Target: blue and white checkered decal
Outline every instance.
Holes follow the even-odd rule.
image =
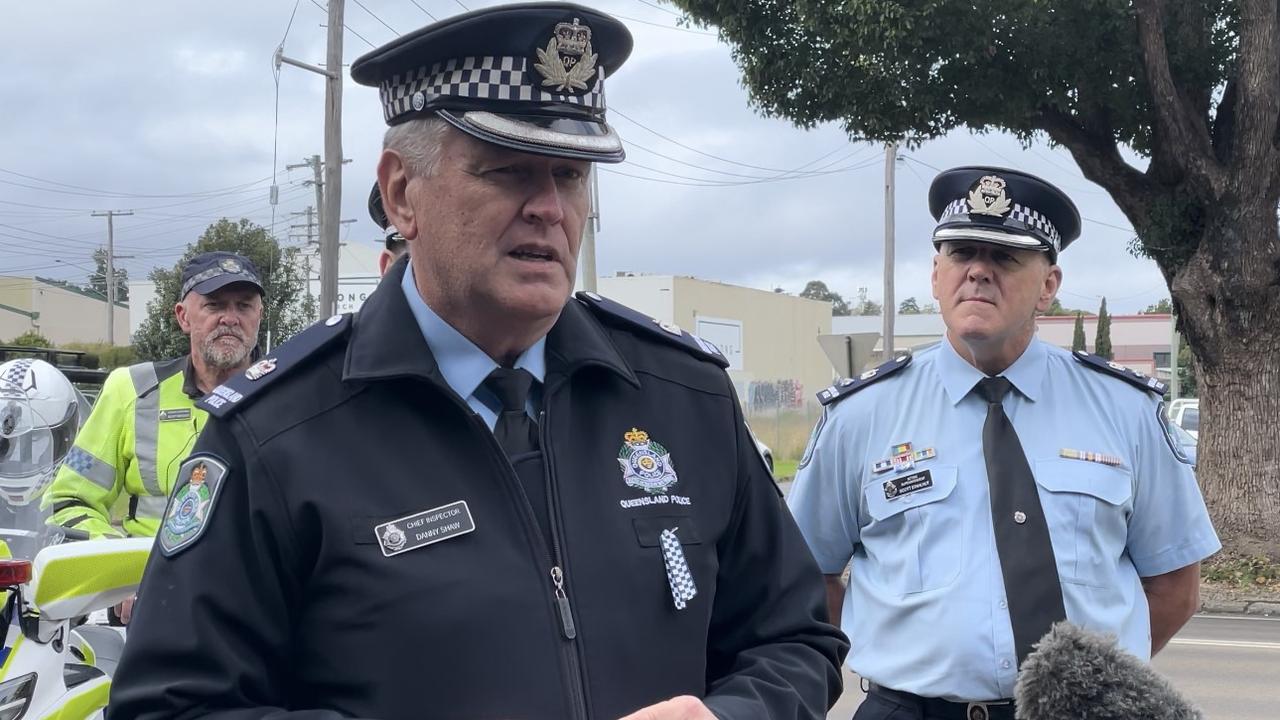
[[[685,609],[688,601],[697,596],[697,589],[685,556],[682,545],[672,529],[664,529],[660,534],[660,543],[674,605],[677,610]]]
[[[420,110],[424,104],[443,96],[476,99],[566,103],[592,108],[601,113],[604,108],[601,80],[602,72],[596,72],[593,88],[582,94],[555,94],[543,90],[540,76],[535,72],[529,59],[520,57],[474,56],[460,59],[453,59],[407,73],[397,74],[380,84],[380,93],[384,106],[384,117],[388,123],[404,114]],[[422,99],[415,102],[415,94],[423,93]]]
[[[0,379],[3,383],[22,388],[24,380],[33,362],[31,358],[22,358],[14,361],[5,371],[4,375]]]
[[[1014,202],[1009,218],[1020,222],[1027,226],[1038,230],[1047,236],[1056,251],[1061,249],[1061,236],[1052,222],[1040,212]],[[968,214],[970,209],[967,198],[959,198],[946,206],[940,216],[939,223],[943,222],[951,216],[959,214]]]

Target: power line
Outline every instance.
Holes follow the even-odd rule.
[[[415,0],[410,0],[410,2],[430,18],[433,22],[437,22],[438,18],[428,11],[421,5]],[[462,6],[466,9],[466,6]]]
[[[625,141],[626,145],[678,164],[707,172],[715,173],[732,177],[758,180],[763,179],[778,179],[793,174],[799,176],[815,174],[816,171],[792,170],[769,176],[764,176],[756,174],[746,174],[720,170],[688,162],[662,153],[641,145],[632,141]]]
[[[390,31],[396,36],[400,36],[400,33],[384,21],[376,14],[367,7],[359,0],[353,0],[354,3]]]
[[[709,153],[675,139],[656,130],[631,117],[615,107],[612,107],[609,112],[622,118],[648,132],[672,144],[708,158],[736,166],[769,172],[780,173],[791,173],[824,159],[847,146],[842,144],[839,148],[816,160],[794,169],[774,168],[741,162]]]
[[[681,14],[668,8],[661,6],[648,0],[636,0],[642,4],[677,17],[681,18],[685,17]]]
[[[83,191],[99,196],[116,198],[167,199],[195,197],[213,197],[241,191],[254,185],[262,183],[266,179],[261,179],[251,182],[211,190],[168,194],[151,194],[119,192],[97,189],[54,181],[6,169],[0,167],[0,173],[6,174],[49,185]],[[72,193],[36,186],[28,185],[11,181],[0,180],[0,183],[8,184],[42,191],[78,195],[82,195],[86,193]]]
[[[681,32],[715,38],[719,38],[717,34],[688,28],[685,28],[644,20],[615,13],[610,13],[614,17],[620,19],[652,26],[668,30]]]
[[[704,178],[694,178],[666,172],[660,169],[652,168],[635,163],[627,164],[669,177],[652,177],[634,174],[603,167],[597,168],[602,172],[653,182],[680,186],[703,187],[735,187],[813,178],[819,175],[830,175],[859,170],[879,164],[880,159],[874,159],[863,163],[812,174],[737,182],[709,180]]]
[[[343,27],[353,35],[367,44],[371,48],[376,48],[377,46],[366,38],[354,30],[344,22]],[[328,13],[328,8],[315,0],[310,0],[311,3],[327,15]]]

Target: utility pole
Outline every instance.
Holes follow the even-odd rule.
[[[583,233],[583,238],[579,257],[580,261],[579,276],[582,282],[582,288],[589,292],[597,292],[596,246],[595,235],[599,228],[599,217],[598,176],[594,164],[590,170],[589,187],[589,211],[587,221]]]
[[[344,0],[328,0],[328,13],[326,68],[284,57],[282,47],[277,49],[275,56],[276,66],[286,64],[323,75],[326,79],[324,176],[322,186],[317,178],[317,192],[321,218],[320,223],[320,315],[329,316],[336,313],[339,246],[338,235],[341,201],[341,178],[342,154],[341,131],[343,31],[344,27]]]
[[[1170,314],[1170,329],[1171,333],[1170,346],[1170,380],[1169,384],[1171,401],[1179,399],[1181,395],[1179,368],[1180,337],[1177,330],[1176,315]]]
[[[883,329],[883,346],[882,361],[886,361],[894,357],[894,324],[896,309],[894,296],[895,232],[894,218],[895,214],[895,168],[897,152],[897,142],[890,142],[885,149],[885,213],[884,282]]]
[[[99,212],[95,211],[90,214],[95,217],[106,217],[108,230],[105,261],[106,269],[106,305],[107,309],[106,326],[106,341],[109,345],[114,346],[114,311],[116,291],[115,283],[114,258],[113,220],[115,216],[133,216],[133,211],[108,210]]]
[[[330,73],[326,80],[325,123],[325,183],[321,233],[321,315],[327,317],[336,314],[337,306],[339,243],[338,235],[341,206],[341,176],[343,160],[341,136],[343,35],[344,23],[344,0],[328,0],[328,34],[326,66]]]

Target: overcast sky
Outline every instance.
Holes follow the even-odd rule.
[[[48,276],[83,281],[93,248],[104,243],[106,219],[89,215],[93,210],[133,210],[135,215],[115,219],[117,249],[132,279],[142,279],[155,265],[170,265],[209,223],[224,215],[273,226],[268,194],[273,174],[281,192],[273,227],[282,239],[299,220],[291,215],[314,203],[309,169],[286,171],[284,166],[323,152],[323,81],[318,75],[284,66],[277,81],[270,58],[283,37],[286,56],[323,64],[325,38],[323,0],[300,0],[286,38],[294,2],[287,0],[228,0],[216,4],[135,0],[125,3],[45,0],[39,3],[6,3],[0,23],[0,268],[0,274]],[[728,48],[712,34],[679,27],[671,6],[637,0],[587,3],[620,16],[636,36],[636,50],[608,84],[611,120],[628,144],[628,162],[605,168],[600,178],[602,223],[596,259],[601,276],[621,271],[685,275],[795,293],[813,278],[852,299],[864,287],[873,300],[882,298],[884,148],[851,141],[835,126],[802,131],[784,120],[760,117],[750,106]],[[1026,150],[1008,136],[958,133],[903,153],[897,168],[897,297],[928,301],[932,221],[926,205],[927,186],[937,169],[972,163],[1011,166],[1038,174],[1071,194],[1085,218],[1083,236],[1062,255],[1064,305],[1094,310],[1104,294],[1113,313],[1136,312],[1168,294],[1154,262],[1129,255],[1130,225],[1102,189],[1083,179],[1067,152],[1041,144]],[[364,210],[384,127],[376,91],[348,80],[344,88],[344,176],[343,237],[348,244],[376,247],[381,235]],[[351,0],[346,7],[345,61],[440,17],[496,2],[473,0]]]

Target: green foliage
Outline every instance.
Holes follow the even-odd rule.
[[[851,309],[853,315],[864,316],[872,316],[881,315],[883,311],[883,307],[881,304],[871,300],[863,300]]]
[[[815,280],[808,282],[801,292],[799,297],[810,299],[830,302],[832,306],[832,316],[847,316],[851,314],[851,310],[847,301],[838,293],[829,289],[823,281]]]
[[[188,340],[179,327],[173,310],[180,289],[181,269],[190,257],[200,253],[218,250],[236,252],[252,260],[262,274],[266,293],[263,318],[259,332],[259,346],[265,348],[268,329],[272,332],[272,345],[278,345],[313,321],[315,312],[314,303],[308,300],[305,275],[295,248],[282,249],[267,230],[245,219],[236,222],[223,218],[210,226],[194,245],[189,245],[181,259],[171,268],[155,268],[148,276],[156,285],[155,297],[147,306],[147,316],[133,337],[138,359],[156,360],[184,355],[191,351]]]
[[[1173,310],[1170,298],[1164,298],[1146,308],[1139,314],[1172,314]]]
[[[921,314],[921,309],[917,302],[915,296],[904,299],[899,305],[898,314]]]
[[[1242,589],[1251,588],[1280,587],[1280,564],[1275,563],[1262,554],[1245,557],[1226,557],[1214,558],[1206,563],[1204,569],[1204,580],[1211,583],[1223,584]]]
[[[1065,316],[1081,313],[1078,310],[1066,308],[1062,305],[1060,300],[1055,297],[1051,304],[1050,308],[1043,314],[1046,316]]]
[[[1073,333],[1072,350],[1075,351],[1087,350],[1087,344],[1084,326],[1083,313],[1077,310]]]
[[[133,346],[115,346],[101,342],[94,343],[80,342],[73,342],[62,346],[66,349],[83,351],[88,353],[85,357],[83,363],[86,367],[107,369],[108,370],[127,366],[138,362],[138,356]]]
[[[1189,344],[1180,340],[1178,356],[1179,392],[1181,397],[1199,397],[1198,388],[1198,376],[1194,359]]]
[[[45,337],[34,330],[29,330],[11,340],[8,344],[18,346],[28,347],[49,348],[53,347],[52,343]]]
[[[1107,310],[1106,298],[1103,296],[1098,315],[1094,347],[1094,353],[1109,360],[1114,359],[1110,333],[1111,317]]]
[[[99,248],[93,251],[92,259],[97,270],[88,276],[88,282],[86,288],[106,297],[106,277],[106,248]],[[116,266],[113,271],[116,277],[116,301],[124,303],[129,300],[128,274],[126,269]]]
[[[1008,131],[1026,143],[1046,132],[1057,142],[1071,141],[1073,153],[1112,159],[1123,144],[1148,157],[1164,142],[1163,151],[1177,153],[1168,137],[1155,135],[1156,113],[1139,44],[1134,6],[1129,0],[1089,0],[1051,3],[1040,0],[930,0],[910,3],[899,0],[754,0],[748,3],[719,0],[672,0],[696,23],[715,26],[730,45],[754,104],[767,115],[787,118],[806,129],[824,122],[839,122],[852,137],[879,141],[900,140],[911,146],[961,127],[979,132]],[[1169,0],[1162,5],[1166,61],[1182,97],[1204,127],[1213,128],[1212,99],[1238,73],[1238,4],[1227,0]],[[1178,268],[1194,250],[1200,235],[1198,218],[1207,202],[1202,189],[1181,188],[1152,208],[1139,231],[1138,250],[1161,259],[1165,267]],[[1124,189],[1118,178],[1109,191]]]

